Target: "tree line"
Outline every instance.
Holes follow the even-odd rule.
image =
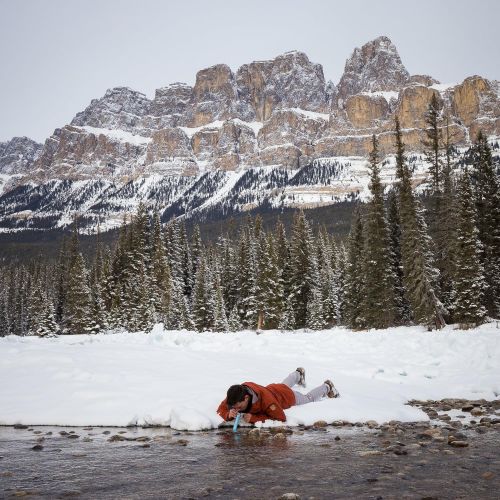
[[[346,241],[336,241],[323,227],[314,231],[303,211],[296,211],[289,235],[279,219],[272,231],[264,231],[260,217],[248,218],[236,237],[222,236],[214,243],[202,243],[198,227],[189,237],[182,221],[176,218],[163,227],[158,213],[150,214],[142,203],[130,221],[125,220],[113,249],[98,243],[91,263],[85,260],[80,251],[76,226],[72,236],[63,242],[57,262],[34,261],[27,265],[11,264],[2,268],[0,278],[0,335],[38,335],[96,333],[100,331],[123,329],[134,331],[146,330],[159,321],[170,329],[233,331],[241,329],[321,329],[336,325],[344,325],[357,330],[415,324],[438,330],[451,321],[466,327],[480,324],[490,317],[500,317],[500,190],[490,145],[481,132],[471,150],[470,161],[457,170],[452,160],[449,128],[442,118],[437,101],[433,98],[426,116],[426,156],[430,166],[430,186],[427,195],[428,211],[424,210],[421,197],[416,194],[399,123],[395,122],[396,183],[386,192],[380,178],[380,162],[377,137],[373,136],[370,158],[370,200],[356,208],[350,233]]]

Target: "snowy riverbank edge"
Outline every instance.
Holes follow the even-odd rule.
[[[402,327],[366,332],[353,332],[341,327],[317,332],[244,331],[233,333],[200,333],[184,331],[166,331],[160,323],[149,332],[88,335],[69,335],[46,339],[9,336],[0,339],[0,424],[99,426],[161,425],[180,430],[199,430],[215,428],[222,422],[215,412],[229,385],[249,381],[265,384],[279,382],[298,366],[306,367],[308,390],[331,377],[342,396],[286,410],[287,426],[312,425],[316,420],[362,422],[373,420],[381,423],[396,419],[403,422],[429,420],[420,409],[406,405],[409,400],[456,398],[493,400],[500,396],[500,329],[495,321],[467,331],[457,330],[452,325],[439,332],[427,332],[423,327]],[[279,424],[268,420],[264,426]]]

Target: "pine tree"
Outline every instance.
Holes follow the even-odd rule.
[[[346,303],[345,299],[346,291],[347,264],[348,260],[346,247],[342,241],[336,248],[334,256],[334,280],[336,284],[337,303],[336,310],[336,320],[337,324],[341,324],[345,322],[345,315]]]
[[[324,320],[324,326],[331,326],[337,322],[337,315],[338,290],[334,272],[335,260],[332,254],[336,251],[335,244],[330,242],[326,229],[323,227],[320,232],[316,242],[317,252],[317,260],[319,268],[320,280],[321,297]]]
[[[307,303],[312,298],[311,289],[318,284],[319,275],[316,257],[313,246],[313,238],[309,223],[306,219],[302,209],[294,218],[290,246],[290,294],[293,299],[293,305],[295,313],[295,327],[302,328],[306,326],[307,316]]]
[[[292,295],[288,295],[285,301],[285,308],[281,316],[280,321],[278,327],[281,330],[291,330],[295,329],[295,314]]]
[[[229,331],[229,324],[226,312],[220,276],[220,271],[217,265],[213,278],[212,292],[214,296],[213,317],[213,331]]]
[[[47,295],[46,291],[42,290],[42,282],[38,282],[32,287],[29,304],[29,318],[30,316],[28,335],[33,335],[43,337],[56,335],[59,329],[54,316],[54,307]]]
[[[450,128],[449,125],[449,118],[447,115],[446,120],[444,145],[445,153],[445,161],[442,172],[442,201],[441,208],[438,218],[440,222],[440,241],[436,241],[437,266],[440,272],[440,285],[439,287],[443,304],[448,312],[450,320],[453,318],[453,314],[455,299],[454,280],[455,272],[456,246],[455,248],[457,223],[455,211],[455,196],[452,178],[452,160],[451,153],[452,149]]]
[[[66,297],[66,305],[63,318],[64,329],[65,333],[74,334],[79,334],[92,333],[95,327],[95,323],[92,316],[92,302],[91,293],[88,280],[88,272],[82,255],[79,251],[73,258],[69,270]]]
[[[364,271],[365,267],[364,258],[364,246],[363,225],[359,205],[354,212],[352,225],[348,240],[347,258],[345,278],[344,313],[346,325],[354,329],[363,329],[366,325],[363,306],[365,302],[365,280]]]
[[[309,293],[309,298],[307,303],[307,307],[306,322],[305,326],[310,329],[316,330],[320,330],[324,328],[326,324],[324,316],[321,290],[319,285],[312,287]]]
[[[425,154],[427,160],[430,164],[429,171],[431,175],[431,190],[435,203],[436,210],[439,203],[439,196],[442,191],[442,169],[441,146],[442,141],[441,132],[439,125],[440,115],[440,108],[437,96],[437,93],[433,93],[432,97],[425,115],[425,122],[427,127],[425,130],[426,136],[426,140],[424,140]],[[438,209],[434,214],[438,215]]]
[[[231,312],[228,319],[228,329],[231,331],[238,331],[242,329],[242,326],[240,320],[239,314],[236,303],[231,311]]]
[[[168,261],[163,240],[159,214],[156,212],[153,216],[153,223],[151,243],[151,290],[152,302],[155,312],[155,321],[166,324],[172,300],[172,291],[173,285]]]
[[[210,328],[210,314],[207,297],[208,293],[208,286],[206,282],[207,276],[207,271],[204,257],[199,261],[194,287],[192,301],[192,316],[195,328],[200,332]]]
[[[278,265],[278,257],[274,240],[271,235],[266,236],[261,232],[257,256],[258,274],[256,290],[258,317],[259,319],[257,329],[267,328],[277,328],[284,306],[284,290],[281,270]]]
[[[478,219],[479,238],[482,244],[481,261],[483,265],[486,280],[485,297],[485,305],[490,316],[500,317],[500,184],[494,170],[491,149],[485,135],[480,131],[474,149],[474,162],[472,174]]]
[[[480,249],[479,232],[476,226],[476,216],[473,195],[469,175],[466,170],[460,179],[457,210],[459,223],[457,230],[457,247],[455,284],[456,288],[455,311],[455,319],[463,327],[475,326],[480,324],[485,320],[486,310],[483,305],[484,283],[483,269],[480,258]]]
[[[372,136],[372,150],[370,154],[371,177],[369,187],[373,197],[367,205],[364,228],[364,242],[365,246],[364,257],[365,290],[363,308],[363,314],[367,326],[373,328],[386,328],[395,324],[396,318],[395,277],[391,259],[390,235],[384,206],[383,189],[380,179],[378,148],[378,142],[375,136]]]
[[[414,195],[411,183],[411,175],[405,157],[399,121],[396,117],[396,171],[398,182],[399,206],[402,239],[401,249],[404,277],[404,283],[412,310],[413,318],[417,323],[425,324],[430,329],[434,327],[439,329],[445,325],[443,315],[445,311],[436,294],[436,288],[439,277],[439,272],[434,266],[434,261],[431,249],[431,242],[421,207]]]
[[[95,324],[95,333],[104,330],[108,328],[108,318],[103,295],[104,269],[104,258],[102,246],[100,239],[100,230],[98,226],[95,258],[91,274],[90,284],[92,299],[93,316]]]
[[[257,327],[258,314],[257,301],[257,280],[256,257],[255,241],[253,235],[253,227],[251,226],[241,231],[239,240],[238,255],[238,296],[237,300],[239,313],[241,322],[244,327],[253,329]]]

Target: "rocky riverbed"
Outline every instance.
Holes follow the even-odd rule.
[[[351,423],[339,421],[329,426],[320,421],[309,427],[295,428],[282,427],[269,429],[241,428],[235,433],[229,428],[203,432],[177,432],[167,428],[120,428],[0,427],[0,497],[65,498],[149,498],[314,499],[332,498],[407,499],[497,499],[500,486],[500,401],[472,401],[452,399],[440,401],[413,401],[409,403],[423,409],[432,420],[425,422],[404,424],[395,420],[379,426],[374,422]]]

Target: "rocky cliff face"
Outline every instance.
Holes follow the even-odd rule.
[[[344,101],[347,97],[364,92],[389,91],[398,91],[409,81],[410,75],[402,63],[396,48],[389,38],[382,36],[356,49],[346,63],[344,73],[338,85],[338,94],[340,99]]]
[[[4,192],[27,183],[43,184],[52,180],[113,182],[116,186],[151,176],[177,176],[196,179],[211,172],[237,173],[250,169],[265,167],[295,171],[322,159],[343,156],[366,157],[371,147],[371,134],[379,135],[382,154],[392,154],[394,117],[400,118],[407,150],[418,153],[422,148],[424,117],[432,96],[437,95],[441,108],[443,125],[447,116],[453,132],[453,140],[459,147],[467,147],[480,129],[490,136],[500,136],[500,84],[475,75],[456,85],[447,86],[426,75],[409,75],[393,43],[386,37],[380,37],[356,49],[346,62],[345,70],[337,86],[325,80],[321,65],[311,62],[303,52],[288,52],[271,60],[246,63],[235,72],[223,63],[198,71],[194,87],[178,82],[158,89],[153,99],[123,86],[108,90],[102,98],[94,100],[67,125],[55,131],[42,146],[24,137],[0,144],[0,167]]]
[[[0,142],[0,174],[29,174],[29,168],[32,164],[39,156],[43,147],[42,145],[26,137],[15,137],[11,140],[6,142]]]

